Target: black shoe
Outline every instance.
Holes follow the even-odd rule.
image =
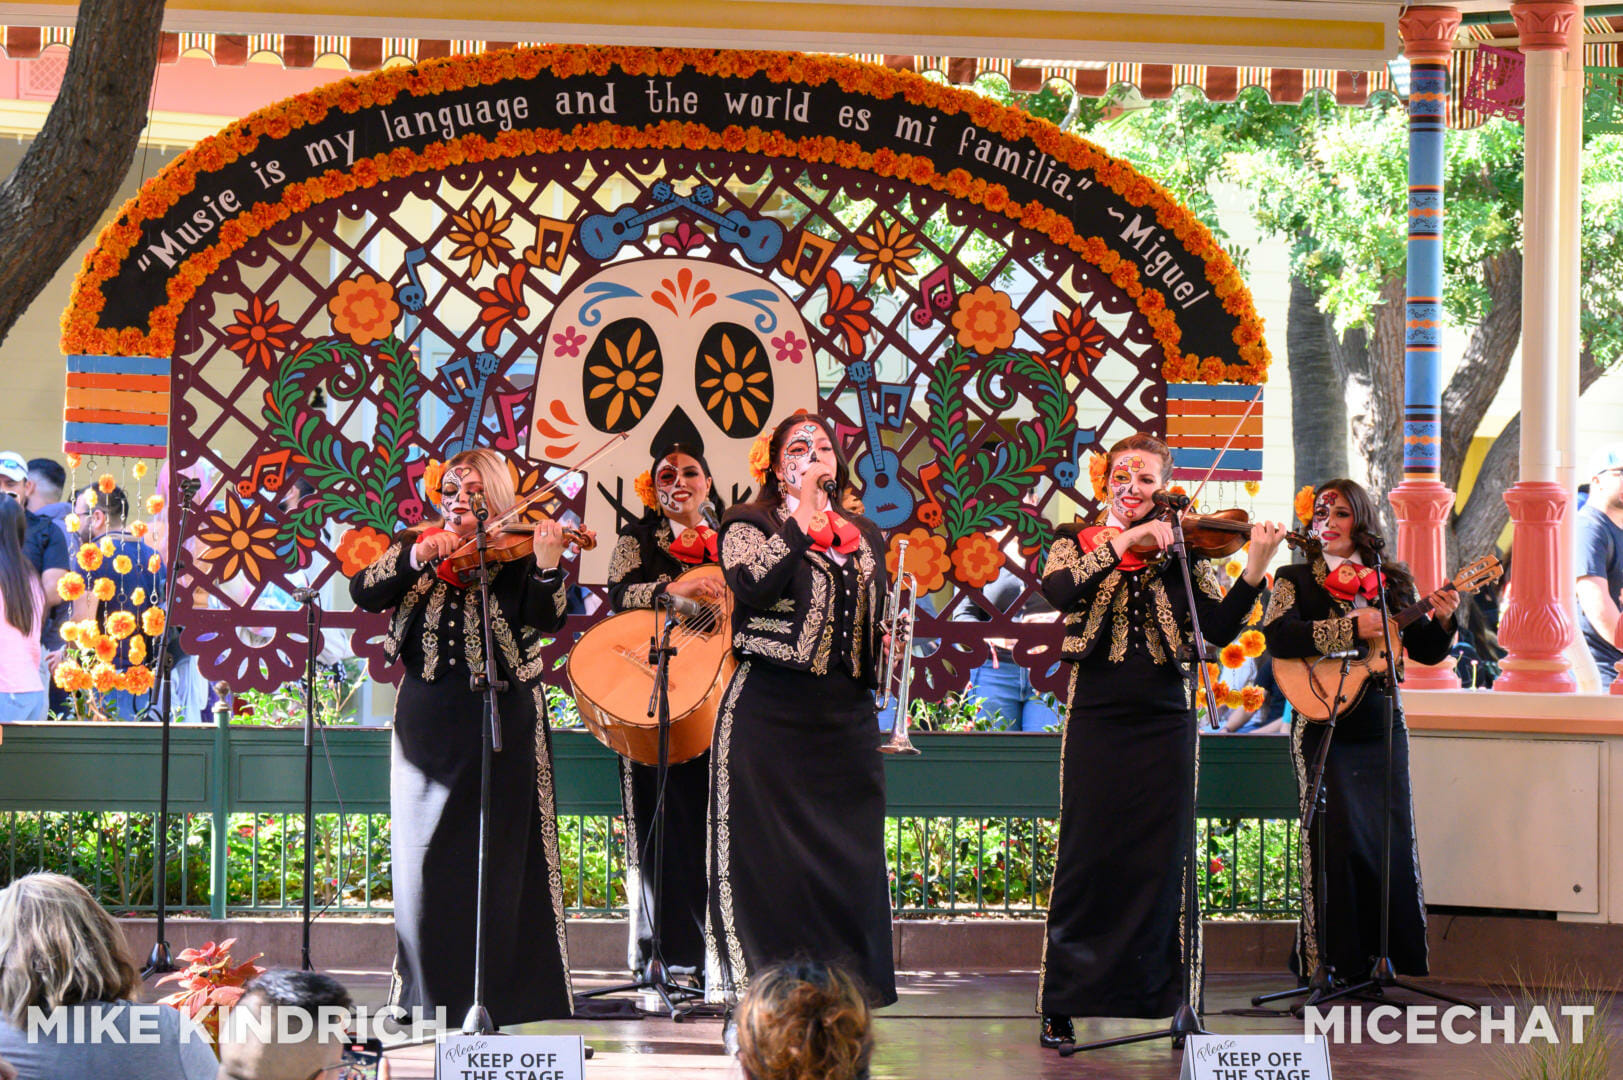
[[[1075,1043],[1074,1025],[1069,1017],[1053,1014],[1044,1014],[1040,1036],[1040,1044],[1045,1048],[1056,1049],[1066,1044]]]

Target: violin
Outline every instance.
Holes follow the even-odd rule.
[[[533,557],[536,523],[510,523],[488,530],[484,558],[489,565],[511,562]],[[469,538],[451,554],[430,564],[436,566],[446,564],[464,586],[470,584],[475,578],[479,564],[479,553],[475,539]],[[582,550],[590,550],[596,547],[597,539],[594,531],[586,527],[563,526],[564,540]]]
[[[1206,514],[1185,512],[1180,516],[1186,547],[1193,557],[1205,559],[1225,558],[1238,552],[1249,540],[1252,524],[1245,509],[1233,508]],[[1287,530],[1283,540],[1291,547],[1310,553],[1318,550],[1318,541],[1306,533]],[[1141,554],[1152,553],[1160,549],[1152,540],[1133,545],[1131,550]],[[1146,520],[1152,520],[1169,512],[1159,506]]]

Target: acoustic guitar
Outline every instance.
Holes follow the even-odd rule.
[[[654,687],[655,665],[649,659],[651,639],[664,628],[665,610],[640,609],[626,611],[602,620],[583,633],[569,654],[567,671],[582,720],[590,732],[609,749],[638,763],[657,766],[659,734],[657,718],[648,715]],[[718,601],[699,601],[700,612],[679,616],[670,638],[676,652],[669,663],[669,701],[671,721],[668,761],[673,765],[693,759],[709,748],[722,696],[736,666],[731,649],[732,594],[728,592]],[[708,578],[723,579],[718,565],[702,565],[682,573],[677,582]]]
[[[1328,722],[1339,686],[1340,706],[1335,711],[1339,716],[1348,713],[1359,703],[1372,676],[1386,673],[1391,665],[1382,638],[1356,642],[1364,654],[1350,659],[1344,685],[1341,674],[1342,659],[1322,656],[1296,659],[1274,658],[1273,665],[1276,684],[1302,719],[1319,723]],[[1461,570],[1445,587],[1468,594],[1499,579],[1503,571],[1498,559],[1491,555],[1479,558]],[[1391,637],[1401,648],[1400,631],[1432,610],[1431,600],[1424,598],[1400,611],[1391,621]]]

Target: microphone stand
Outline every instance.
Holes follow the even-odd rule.
[[[194,478],[181,476],[176,479],[180,495],[175,525],[166,537],[166,543],[172,543],[174,552],[166,579],[162,609],[165,615],[164,633],[160,637],[154,668],[161,682],[156,706],[150,700],[141,717],[148,720],[156,710],[161,727],[159,814],[155,835],[155,864],[154,887],[156,903],[156,940],[143,973],[143,978],[176,971],[166,937],[167,843],[169,772],[171,751],[172,659],[169,647],[172,633],[179,633],[171,628],[176,582],[183,564],[181,540],[185,533],[186,520],[202,482]]]
[[[304,728],[304,885],[302,903],[302,946],[301,951],[302,971],[313,971],[310,948],[312,915],[313,867],[313,748],[315,724],[315,695],[319,609],[319,595],[317,589],[300,589],[297,594],[302,595],[306,616],[308,643],[305,683],[306,714]]]
[[[1199,963],[1196,954],[1199,912],[1195,866],[1197,860],[1195,814],[1197,805],[1199,734],[1193,704],[1199,694],[1206,653],[1206,643],[1201,627],[1180,513],[1170,513],[1169,518],[1174,540],[1169,552],[1178,560],[1191,623],[1193,656],[1187,677],[1190,681],[1187,698],[1190,703],[1187,729],[1193,774],[1187,788],[1189,800],[1186,809],[1189,825],[1188,841],[1184,855],[1183,972],[1180,1002],[1168,1027],[1155,1031],[1083,1043],[1062,1045],[1057,1052],[1064,1058],[1080,1052],[1170,1037],[1175,1049],[1182,1049],[1189,1034],[1210,1034],[1203,1026],[1198,1010],[1199,1003],[1190,999],[1195,964]],[[1215,697],[1208,678],[1205,687],[1208,703],[1208,715],[1215,718]]]
[[[465,1016],[461,1030],[464,1035],[483,1035],[495,1033],[496,1029],[484,1004],[485,975],[484,962],[484,935],[486,911],[488,841],[491,810],[491,791],[492,755],[502,750],[498,694],[508,688],[508,683],[498,678],[492,623],[491,573],[487,558],[487,542],[485,523],[490,513],[480,498],[473,510],[476,522],[477,579],[481,597],[481,629],[484,645],[484,671],[470,673],[470,687],[484,694],[486,722],[482,727],[480,794],[476,888],[473,1002]]]
[[[1383,791],[1383,804],[1379,952],[1366,979],[1320,998],[1319,1004],[1350,996],[1384,999],[1385,988],[1397,988],[1430,999],[1471,1008],[1469,1002],[1398,979],[1390,955],[1390,933],[1393,781],[1395,719],[1399,696],[1398,666],[1401,662],[1401,653],[1395,650],[1381,555],[1382,544],[1376,543],[1371,550],[1377,581],[1378,607],[1382,616],[1382,638],[1388,660],[1388,693],[1382,695],[1382,708],[1385,731],[1385,765]]]
[[[1325,776],[1329,752],[1341,709],[1346,700],[1344,690],[1351,664],[1358,655],[1357,649],[1334,654],[1324,659],[1340,659],[1339,680],[1310,773],[1309,789],[1302,802],[1301,830],[1304,844],[1310,831],[1313,837],[1312,851],[1316,852],[1313,883],[1315,915],[1313,931],[1317,948],[1318,960],[1307,984],[1287,990],[1254,996],[1251,1000],[1253,1007],[1306,994],[1306,1000],[1291,1010],[1299,1012],[1325,1001],[1334,989],[1334,969],[1328,958],[1327,912],[1329,899],[1327,861]]]

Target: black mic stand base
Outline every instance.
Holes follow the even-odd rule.
[[[1081,1044],[1071,1044],[1060,1047],[1057,1053],[1062,1057],[1069,1057],[1082,1052],[1167,1038],[1171,1038],[1174,1049],[1182,1049],[1189,1035],[1210,1034],[1202,1025],[1198,1015],[1187,1001],[1180,1004],[1168,1028]]]
[[[477,1003],[470,1007],[464,1018],[460,1032],[465,1035],[489,1035],[499,1033],[484,1005]]]
[[[148,978],[156,974],[164,974],[171,973],[177,970],[172,961],[169,945],[166,940],[160,940],[154,945],[142,974],[143,979]]]

